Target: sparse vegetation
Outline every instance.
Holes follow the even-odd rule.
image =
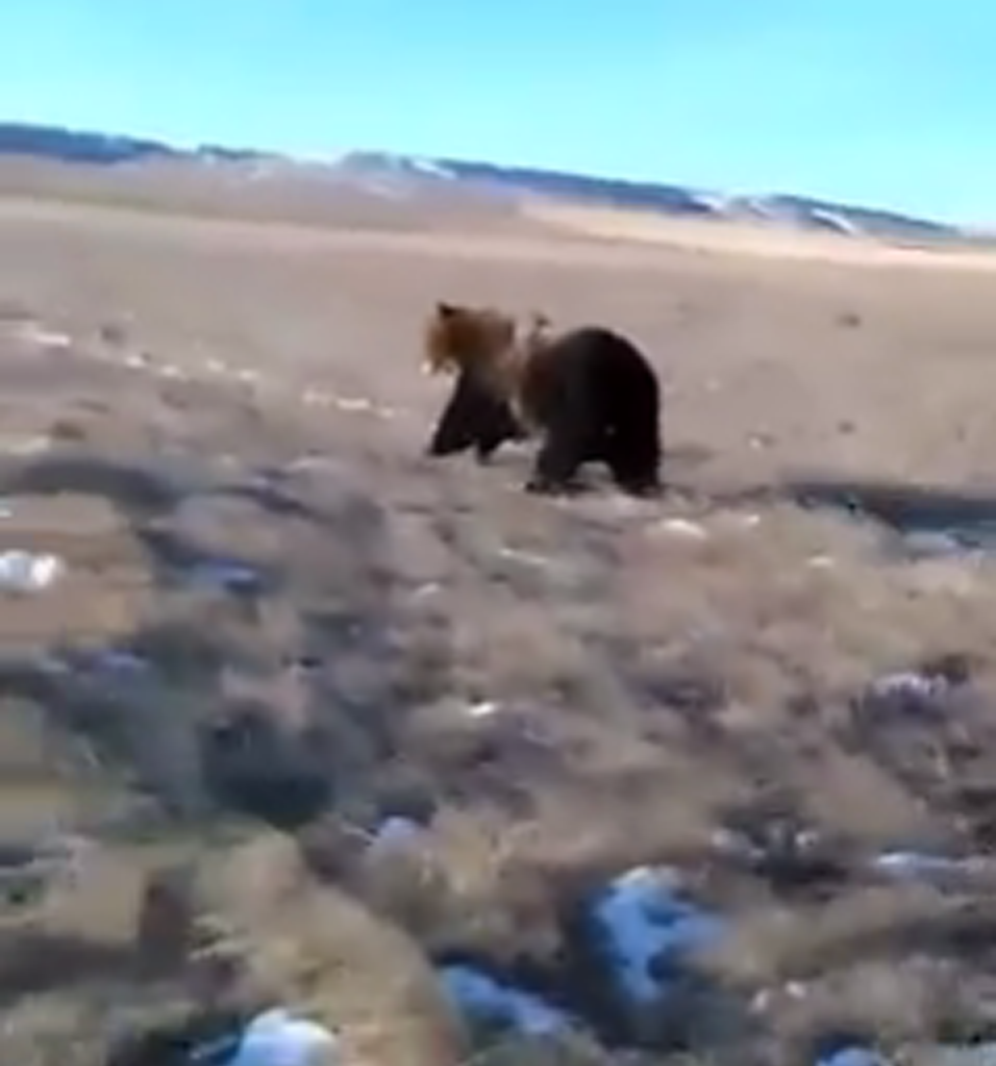
[[[693,981],[671,1061],[804,1062],[833,1034],[856,1033],[889,1048],[991,1034],[991,873],[981,867],[951,886],[887,876],[872,863],[884,849],[987,852],[994,836],[994,564],[983,555],[913,558],[864,512],[945,517],[995,453],[985,354],[996,320],[984,277],[864,272],[854,280],[836,266],[700,257],[677,251],[573,259],[569,244],[450,263],[446,249],[322,237],[269,247],[266,227],[229,230],[58,208],[41,218],[0,210],[0,401],[3,405],[0,546],[59,553],[68,570],[49,590],[6,600],[0,619],[0,1005],[6,1057],[35,1066],[98,1063],[116,1037],[187,1022],[195,1007],[236,1014],[283,1001],[341,1029],[349,1063],[454,1065],[471,1055],[472,1034],[444,998],[431,968],[438,958],[468,957],[579,1001],[578,912],[592,891],[632,864],[671,863],[730,932],[698,965],[714,994],[706,1005]],[[511,446],[488,470],[466,462],[427,464],[419,454],[440,397],[416,377],[415,326],[439,291],[477,297],[549,308],[558,320],[611,320],[642,338],[668,384],[664,421],[671,494],[662,501],[623,500],[607,486],[564,504],[520,491],[529,456]],[[611,1050],[579,1032],[562,1047],[525,1037],[501,1041],[473,1062],[595,1063]],[[72,336],[71,349],[46,349],[17,328],[32,318]],[[370,847],[386,817],[423,826],[401,845]],[[873,687],[901,670],[940,679],[921,693]],[[821,496],[797,469],[819,467],[842,481]],[[912,476],[947,484],[953,495],[912,494]],[[860,329],[839,328],[860,294]],[[52,851],[56,830],[87,846]]]

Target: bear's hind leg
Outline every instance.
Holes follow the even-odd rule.
[[[536,456],[533,473],[526,485],[528,492],[547,494],[565,494],[577,492],[581,486],[577,479],[577,473],[581,465],[590,458],[594,449],[593,443],[585,433],[564,420],[548,428],[543,442]]]
[[[635,421],[619,425],[607,439],[605,460],[616,483],[623,492],[638,496],[657,495],[663,488],[660,472],[661,452],[659,433],[656,423],[642,423]]]

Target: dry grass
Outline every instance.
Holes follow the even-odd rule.
[[[989,248],[980,250],[968,242],[961,246],[902,247],[899,243],[869,238],[857,240],[845,235],[798,231],[772,223],[671,218],[649,211],[538,203],[529,207],[528,214],[539,221],[596,238],[637,242],[661,243],[694,252],[716,252],[766,258],[814,260],[856,266],[982,271],[996,270],[996,257]]]
[[[996,313],[984,276],[730,257],[523,236],[397,234],[200,220],[54,203],[0,205],[0,426],[8,453],[0,479],[12,516],[0,520],[0,545],[60,551],[69,576],[47,593],[5,601],[0,627],[6,654],[0,821],[10,839],[35,839],[58,823],[98,841],[79,882],[3,913],[0,1014],[24,1062],[88,1061],[108,1032],[191,1006],[203,985],[203,959],[143,980],[135,924],[146,874],[179,863],[193,871],[195,909],[214,931],[210,949],[237,959],[237,996],[286,999],[342,1027],[351,1063],[458,1062],[466,1038],[438,998],[423,950],[474,949],[496,959],[551,958],[563,938],[563,911],[605,875],[636,861],[680,861],[735,927],[729,951],[712,961],[732,989],[758,997],[786,1056],[829,1028],[872,1029],[891,1042],[983,1026],[987,963],[971,946],[993,928],[984,898],[868,884],[860,861],[883,845],[991,841],[992,835],[994,575],[992,563],[898,558],[868,526],[755,495],[735,507],[735,493],[809,467],[842,476],[987,489],[996,434],[988,400]],[[673,497],[659,504],[621,501],[606,488],[566,505],[521,492],[530,450],[509,448],[489,470],[420,456],[441,397],[418,373],[417,326],[429,301],[441,295],[612,323],[643,342],[665,376]],[[722,865],[715,856],[716,829],[738,819],[760,829],[776,815],[819,831],[841,872],[833,883],[797,886]],[[876,677],[951,651],[972,657],[973,685],[942,721],[862,712],[855,698]],[[420,846],[380,860],[364,854],[363,837],[387,812],[436,811]],[[76,663],[70,676],[38,671],[38,656],[129,647],[152,663],[139,675]],[[260,588],[238,592],[190,582],[191,568],[222,557],[258,567]],[[292,819],[324,806],[336,811],[299,834],[303,855],[244,811]],[[29,317],[72,336],[74,348],[44,351],[22,329]],[[241,729],[243,762],[207,732]],[[684,535],[674,518],[699,522],[706,537]]]

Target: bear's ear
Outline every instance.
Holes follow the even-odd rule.
[[[436,314],[441,319],[448,319],[453,317],[458,314],[459,309],[456,305],[443,301],[437,301],[436,306]]]
[[[538,335],[547,332],[552,326],[552,321],[546,313],[535,309],[530,311],[528,318],[528,330],[531,335]]]

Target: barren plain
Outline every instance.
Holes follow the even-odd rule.
[[[476,1046],[435,979],[433,966],[456,957],[528,984],[589,1019],[594,1035],[555,1046],[516,1034],[475,1053],[508,1063],[645,1055],[649,1061],[812,1063],[827,1040],[851,1038],[899,1054],[991,1037],[996,1026],[996,917],[986,856],[996,838],[996,573],[984,536],[996,513],[996,292],[986,256],[890,251],[852,240],[845,256],[775,234],[769,255],[655,222],[653,237],[553,208],[476,217],[472,205],[324,206],[270,197],[260,209],[172,197],[167,179],[125,205],[94,194],[89,176],[27,181],[21,171],[0,200],[0,549],[56,554],[65,565],[48,587],[3,593],[0,772],[0,1010],[4,1059],[33,1065],[98,1063],[117,1040],[211,1003],[284,1002],[338,1027],[349,1064],[453,1066]],[[437,297],[548,313],[558,325],[600,322],[629,333],[648,353],[665,381],[666,497],[658,501],[623,500],[594,472],[591,492],[564,502],[522,492],[533,444],[505,448],[490,468],[422,457],[445,387],[418,374],[420,322]],[[579,906],[610,877],[639,865],[666,865],[727,930],[700,966],[702,986],[644,1042],[616,1018],[572,938]],[[880,861],[886,853],[952,857],[941,880]],[[389,818],[423,826],[395,848],[377,843]]]

